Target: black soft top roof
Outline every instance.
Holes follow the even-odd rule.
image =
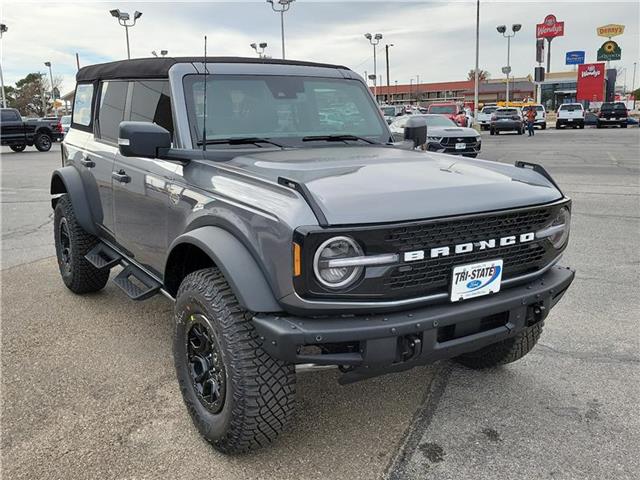
[[[88,82],[105,79],[134,78],[159,78],[166,77],[170,68],[177,63],[204,63],[204,57],[169,57],[157,58],[154,57],[130,60],[125,60],[87,66],[80,69],[77,73],[76,78],[77,82]],[[273,64],[318,67],[342,69],[349,69],[344,66],[292,60],[233,57],[207,57],[207,63],[228,63]]]

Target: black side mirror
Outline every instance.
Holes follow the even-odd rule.
[[[427,123],[425,118],[413,116],[407,120],[404,131],[404,140],[413,141],[413,148],[416,148],[427,143]]]
[[[126,157],[159,158],[159,149],[169,149],[171,146],[171,135],[169,131],[154,123],[149,122],[127,121],[120,122],[118,144],[120,154]]]

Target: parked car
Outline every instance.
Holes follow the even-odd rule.
[[[506,131],[514,131],[519,134],[523,134],[525,130],[522,112],[521,112],[519,108],[513,107],[500,107],[493,112],[490,125],[490,134],[493,135]]]
[[[190,57],[125,60],[79,69],[71,125],[62,150],[62,166],[52,173],[53,232],[59,272],[64,285],[77,295],[102,290],[110,278],[132,300],[143,300],[159,293],[174,301],[173,360],[181,393],[194,425],[213,447],[225,453],[243,452],[271,443],[295,418],[296,364],[340,366],[341,382],[354,382],[451,357],[472,369],[489,368],[518,360],[533,349],[547,316],[573,282],[574,271],[557,265],[569,239],[571,203],[542,166],[524,162],[509,164],[446,156],[415,149],[427,141],[427,122],[413,117],[401,147],[391,144],[391,133],[365,80],[343,66],[260,58]],[[341,105],[340,126],[318,124],[319,113],[336,113],[333,105]],[[134,328],[118,330],[117,335],[149,335]],[[129,308],[132,323],[139,312],[118,300],[117,308]]]
[[[579,103],[567,103],[562,105],[558,108],[555,129],[560,129],[566,126],[571,126],[574,128],[584,128],[585,120],[585,111],[583,105]]]
[[[380,107],[384,117],[388,124],[391,124],[395,118],[401,115],[403,111],[403,107],[399,106],[388,105],[384,105]]]
[[[70,127],[71,121],[71,115],[66,115],[61,117],[60,122],[61,126],[62,126],[63,133],[65,136]]]
[[[533,105],[527,105],[522,108],[522,114],[526,119],[526,114],[529,109],[535,109],[536,115],[534,122],[534,126],[540,127],[542,130],[546,129],[546,110],[544,106],[540,104],[535,104]]]
[[[0,144],[9,146],[15,152],[22,152],[28,146],[35,146],[38,151],[45,152],[51,150],[52,142],[62,140],[63,134],[62,127],[59,121],[41,120],[37,119],[33,120],[23,120],[18,110],[10,108],[2,108],[0,112]]]
[[[419,115],[405,116],[399,117],[391,123],[390,128],[395,140],[402,140],[404,137],[404,130],[409,118],[424,118],[427,125],[427,150],[435,152],[462,155],[469,157],[476,157],[480,151],[481,147],[481,137],[475,129],[457,126],[453,121],[441,115],[433,114],[421,114]]]
[[[604,102],[601,107],[598,115],[597,128],[601,128],[604,126],[614,126],[616,125],[622,128],[627,128],[628,122],[628,111],[625,104],[622,102]]]
[[[498,108],[497,106],[484,106],[478,114],[478,122],[480,126],[481,130],[488,130],[490,126],[491,118],[493,114]]]
[[[465,127],[467,124],[467,119],[463,108],[459,105],[453,102],[440,102],[438,103],[431,103],[427,109],[427,113],[432,114],[437,114],[444,115],[456,123],[457,125]]]

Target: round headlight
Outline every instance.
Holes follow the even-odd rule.
[[[363,266],[339,266],[331,265],[331,261],[361,256],[363,255],[362,249],[352,238],[344,236],[334,237],[322,243],[315,253],[313,265],[315,275],[317,279],[323,286],[334,289],[339,288],[344,288],[354,283],[360,276],[364,268]]]
[[[549,226],[550,229],[562,226],[565,228],[557,228],[555,232],[548,237],[555,248],[558,249],[565,245],[569,235],[570,229],[570,223],[571,217],[569,209],[567,207],[563,207],[553,221]]]

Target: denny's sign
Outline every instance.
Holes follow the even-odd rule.
[[[618,24],[608,24],[597,28],[597,35],[602,37],[611,38],[615,36],[622,35],[626,26]]]

